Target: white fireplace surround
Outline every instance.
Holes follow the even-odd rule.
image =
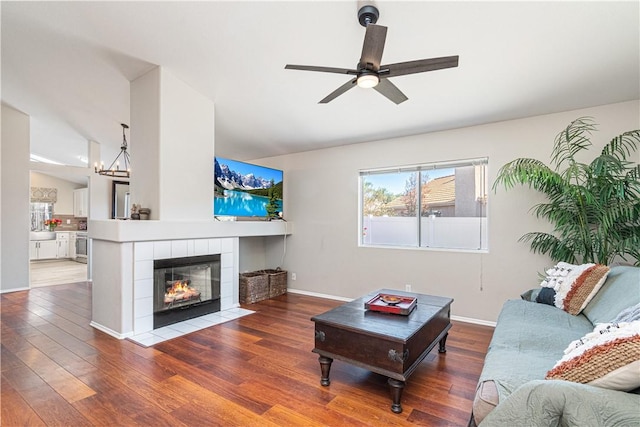
[[[220,274],[221,310],[225,310],[239,306],[236,292],[234,296],[234,278],[237,274],[237,251],[238,243],[236,238],[213,238],[211,239],[181,240],[146,242],[134,242],[134,279],[133,288],[134,302],[133,325],[134,335],[139,335],[153,330],[153,265],[155,260],[187,257],[192,256],[220,254]]]
[[[193,222],[93,220],[89,224],[89,236],[92,240],[93,287],[92,326],[117,338],[121,339],[139,335],[153,331],[153,260],[187,257],[192,256],[221,254],[221,311],[239,307],[239,241],[240,237],[285,235],[291,233],[292,225],[281,222],[201,223]]]

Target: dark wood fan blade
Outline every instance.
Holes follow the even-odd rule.
[[[358,70],[339,68],[330,67],[314,66],[296,65],[286,64],[285,69],[301,70],[306,71],[328,72],[330,73],[347,74],[356,75]]]
[[[457,55],[453,56],[426,59],[390,64],[381,66],[380,75],[386,77],[391,77],[417,73],[437,70],[441,69],[457,67],[459,58]]]
[[[341,95],[350,89],[356,86],[356,83],[357,79],[352,79],[344,84],[327,96],[320,101],[318,102],[323,104],[331,101],[337,97]]]
[[[381,78],[379,83],[373,88],[377,91],[383,95],[396,104],[400,104],[408,99],[392,82],[385,78]]]
[[[380,68],[380,64],[384,48],[386,37],[387,27],[373,24],[369,24],[366,28],[366,32],[359,66],[370,70],[376,71]]]

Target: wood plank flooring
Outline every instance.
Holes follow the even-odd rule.
[[[314,329],[310,317],[342,304],[337,301],[292,294],[245,306],[257,313],[146,348],[127,340],[118,340],[90,327],[91,309],[91,284],[83,283],[45,287],[1,295],[1,426],[8,426],[304,426],[361,426],[384,425],[465,426],[469,419],[475,387],[493,328],[455,322],[449,334],[446,355],[433,350],[410,378],[404,390],[402,415],[390,412],[390,394],[384,377],[339,361],[333,362],[330,387],[321,387],[319,365],[316,355],[312,353]]]
[[[87,264],[79,263],[72,260],[44,260],[40,261],[30,261],[30,274],[31,288],[64,284],[82,282],[87,281]]]

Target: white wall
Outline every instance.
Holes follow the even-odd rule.
[[[211,220],[213,213],[214,107],[213,102],[197,92],[162,67],[158,67],[131,83],[131,103],[132,131],[132,167],[131,192],[132,202],[151,209],[151,219],[168,220]]]
[[[265,245],[265,238],[261,237],[243,237],[239,239],[239,272],[241,273],[264,269],[267,268],[274,268],[278,265],[268,266],[266,262],[266,254],[267,248]]]
[[[382,249],[358,247],[358,170],[371,168],[482,157],[489,157],[488,174],[489,182],[493,184],[499,166],[518,157],[533,157],[548,162],[555,136],[575,118],[586,115],[594,117],[599,126],[592,139],[594,146],[589,153],[589,161],[613,137],[625,131],[640,128],[640,101],[617,104],[446,131],[262,159],[258,163],[285,170],[284,209],[286,218],[296,222],[296,232],[287,239],[287,254],[282,267],[297,274],[297,281],[289,281],[289,287],[310,292],[353,298],[382,287],[401,289],[410,283],[414,292],[454,297],[452,315],[489,321],[495,321],[503,302],[538,284],[538,273],[552,263],[546,256],[532,255],[527,244],[516,242],[520,236],[529,231],[549,231],[549,226],[536,220],[529,212],[531,206],[542,199],[540,195],[524,188],[490,193],[488,210],[489,254],[421,250]],[[282,239],[264,239],[267,249],[267,265],[280,265]]]
[[[131,83],[130,106],[131,125],[130,130],[130,137],[131,141],[130,152],[132,160],[130,186],[131,202],[151,209],[150,219],[158,219],[160,202],[160,192],[158,183],[160,172],[159,152],[160,134],[159,120],[160,116],[160,68],[155,68]]]
[[[0,209],[1,271],[0,292],[4,292],[29,288],[29,204],[29,194],[30,120],[29,116],[2,103],[1,116],[1,172],[0,185],[1,202]]]

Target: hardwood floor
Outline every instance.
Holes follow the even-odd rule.
[[[117,340],[89,326],[91,314],[91,286],[86,283],[46,287],[1,295],[1,426],[133,426],[137,425],[156,426],[358,426],[387,425],[464,426],[468,421],[475,388],[493,328],[455,322],[449,334],[446,354],[439,354],[435,348],[408,380],[403,396],[403,414],[390,412],[390,393],[384,377],[339,361],[333,362],[330,387],[321,387],[318,358],[312,353],[314,330],[310,317],[339,305],[338,301],[292,294],[246,306],[257,313],[146,348],[127,340]]]

